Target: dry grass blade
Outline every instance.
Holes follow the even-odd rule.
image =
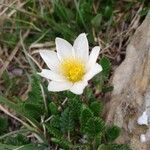
[[[29,126],[27,123],[15,116],[6,109],[1,105],[0,106],[0,110],[4,112],[4,113],[18,121],[22,124],[27,127]]]
[[[18,51],[21,46],[21,41],[19,41],[14,49],[11,53],[7,60],[5,61],[3,66],[1,70],[0,71],[0,77],[1,77],[3,73],[7,68],[9,64],[12,60]],[[24,34],[22,38],[23,38],[23,40],[27,37],[30,32],[30,30],[27,30]]]

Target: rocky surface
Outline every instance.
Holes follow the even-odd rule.
[[[111,100],[108,105],[107,122],[116,124],[117,125],[124,129],[122,135],[118,141],[118,142],[123,143],[127,143],[131,144],[131,148],[134,150],[149,150],[150,148],[148,144],[150,141],[150,122],[148,122],[148,125],[139,125],[137,121],[140,116],[142,116],[143,112],[146,112],[149,121],[150,115],[150,11],[147,16],[143,22],[136,31],[131,39],[130,43],[127,48],[126,53],[126,58],[122,63],[116,70],[114,74],[112,83],[113,83],[114,88],[113,92],[111,96]],[[141,140],[141,134],[143,139],[143,133],[144,135],[144,141]]]

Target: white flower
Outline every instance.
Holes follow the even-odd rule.
[[[42,58],[45,62],[49,68],[50,69],[42,69],[42,72],[38,74],[48,79],[49,79],[49,83],[48,88],[49,91],[60,91],[69,90],[74,93],[77,94],[82,94],[84,89],[88,84],[88,80],[90,80],[90,79],[101,71],[102,71],[102,66],[97,63],[96,62],[97,59],[99,54],[100,49],[99,45],[94,47],[89,56],[89,46],[87,38],[85,33],[81,33],[76,39],[73,45],[73,46],[68,42],[65,40],[60,38],[56,38],[55,43],[56,41],[56,47],[57,53],[53,51],[45,50],[40,50],[39,52]]]

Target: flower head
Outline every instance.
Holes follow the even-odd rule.
[[[42,58],[45,62],[47,65],[49,69],[42,69],[41,73],[38,74],[48,79],[49,80],[48,89],[50,91],[60,91],[69,90],[74,93],[77,94],[82,94],[84,89],[88,84],[88,80],[90,80],[90,79],[101,71],[102,71],[102,66],[97,63],[96,62],[97,59],[99,54],[100,49],[99,45],[94,47],[89,56],[89,46],[87,38],[85,33],[83,33],[78,36],[74,42],[73,47],[70,43],[65,40],[60,38],[56,38],[55,42],[56,44],[56,48],[57,52],[46,50],[40,50],[39,52]]]

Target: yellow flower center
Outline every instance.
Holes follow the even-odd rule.
[[[85,73],[85,66],[83,62],[81,60],[72,58],[72,59],[70,58],[68,59],[63,60],[60,67],[61,67],[61,72],[65,77],[66,79],[74,83],[78,81],[82,80],[83,77]]]

